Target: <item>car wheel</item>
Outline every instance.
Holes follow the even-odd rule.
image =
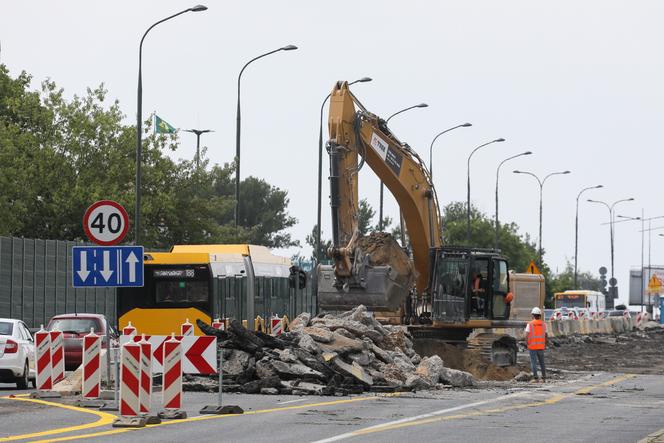
[[[17,388],[21,390],[26,389],[28,388],[29,380],[29,368],[27,360],[24,366],[24,370],[22,375],[16,382]]]

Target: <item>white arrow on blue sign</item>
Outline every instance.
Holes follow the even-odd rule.
[[[143,246],[108,246],[82,247],[74,246],[73,251],[73,287],[140,287],[144,286],[143,275]]]

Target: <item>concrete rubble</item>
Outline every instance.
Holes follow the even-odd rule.
[[[252,332],[245,329],[239,321],[233,320],[226,331],[214,329],[199,320],[197,324],[204,333],[217,336],[223,354],[224,390],[249,393],[339,395],[368,391],[387,392],[402,390],[419,390],[443,388],[445,384],[457,387],[474,386],[474,377],[469,373],[445,367],[439,356],[421,358],[413,349],[412,337],[404,327],[382,325],[361,305],[352,310],[339,314],[314,317],[305,312],[291,322],[290,331],[274,337],[261,332]],[[218,386],[217,376],[208,377],[185,375],[183,387],[187,390],[216,391]]]

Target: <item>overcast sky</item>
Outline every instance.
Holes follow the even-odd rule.
[[[290,43],[301,49],[274,54],[249,66],[242,78],[242,177],[254,174],[289,192],[289,211],[300,221],[291,233],[303,242],[315,223],[318,124],[320,104],[336,81],[371,76],[374,82],[356,85],[352,89],[369,110],[385,118],[397,110],[424,101],[431,107],[398,115],[389,123],[395,134],[427,159],[430,142],[437,132],[468,120],[474,125],[439,137],[434,150],[434,180],[441,206],[465,198],[466,157],[475,146],[500,136],[508,140],[475,153],[472,163],[472,201],[488,214],[494,213],[495,168],[502,159],[529,149],[535,155],[514,160],[502,168],[500,185],[501,221],[514,221],[535,240],[538,226],[538,186],[532,177],[513,174],[512,169],[528,170],[540,175],[569,168],[573,174],[551,178],[544,187],[544,245],[547,263],[560,271],[574,256],[574,215],[576,194],[584,187],[601,184],[606,188],[585,193],[580,206],[580,269],[596,273],[600,265],[609,266],[609,236],[607,208],[585,202],[586,197],[610,201],[633,196],[637,200],[617,206],[619,215],[663,216],[661,166],[664,160],[661,133],[664,102],[662,49],[664,1],[439,1],[339,1],[334,2],[284,1],[209,2],[207,12],[186,14],[153,29],[144,43],[144,117],[153,111],[177,128],[214,129],[202,139],[212,163],[230,162],[235,152],[236,77],[244,63],[255,56]],[[23,69],[34,75],[34,88],[46,77],[54,80],[71,96],[104,82],[111,98],[118,98],[130,125],[135,122],[138,45],[142,33],[155,21],[193,5],[195,1],[97,1],[4,1],[0,18],[1,59],[15,76]],[[623,300],[627,297],[629,267],[640,264],[640,224],[630,222],[616,225],[616,272]],[[378,180],[366,167],[361,173],[360,194],[378,208]],[[664,263],[664,229],[652,233],[652,263]],[[183,132],[177,158],[192,158],[195,151],[195,135]],[[386,198],[386,214],[396,218],[398,211],[393,197]],[[324,199],[323,232],[330,233],[329,207]]]

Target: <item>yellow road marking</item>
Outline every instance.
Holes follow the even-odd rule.
[[[66,427],[43,431],[0,438],[0,442],[12,441],[24,439],[44,437],[51,435],[88,429],[110,424],[117,418],[115,415],[104,412],[89,409],[81,408],[69,405],[28,398],[21,396],[16,396],[12,398],[8,397],[0,397],[3,399],[28,402],[61,408],[73,411],[95,415],[100,418],[98,420],[90,423]]]
[[[145,426],[148,428],[205,420],[216,419],[235,416],[263,414],[267,413],[301,409],[313,407],[337,405],[369,400],[385,397],[398,396],[399,392],[394,394],[376,395],[324,402],[314,403],[251,411],[247,411],[243,414],[215,415],[204,415],[183,419],[165,421],[159,424]],[[102,422],[102,419],[90,424],[57,429],[31,434],[25,434],[9,437],[5,439],[0,439],[0,442],[40,437],[57,434],[73,432],[79,430],[88,429],[105,425],[110,424],[118,417],[112,414],[84,409],[58,403],[54,403],[31,399],[24,399],[13,398],[16,400],[31,401],[58,407],[100,415],[109,416],[110,420]],[[49,439],[38,440],[34,443],[58,442],[93,437],[111,435],[143,429],[146,428],[123,428],[80,435],[66,436]]]
[[[378,425],[320,440],[319,443],[337,441],[353,437],[366,435],[374,433],[381,432],[431,423],[472,417],[489,414],[505,412],[533,407],[549,405],[557,403],[564,399],[569,398],[577,394],[586,394],[595,389],[605,386],[616,384],[637,376],[632,374],[628,374],[611,379],[608,381],[585,387],[568,394],[557,394],[547,399],[528,403],[497,408],[476,411],[460,414],[432,417],[418,420],[408,421],[391,424]]]

